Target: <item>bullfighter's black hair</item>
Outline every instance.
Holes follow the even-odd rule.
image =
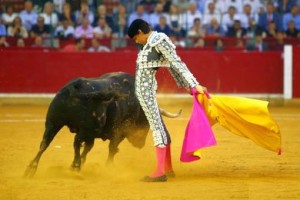
[[[128,35],[131,39],[132,38],[136,35],[138,34],[138,30],[140,30],[144,33],[149,33],[151,30],[150,25],[145,21],[141,19],[135,19],[131,24],[129,27],[128,31]]]

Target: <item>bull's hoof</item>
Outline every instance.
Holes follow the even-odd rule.
[[[71,166],[71,170],[74,171],[75,171],[79,172],[81,168],[80,164],[76,163],[73,163]]]
[[[37,170],[37,165],[30,164],[26,169],[23,176],[25,178],[32,178],[35,174]]]
[[[155,177],[146,176],[140,181],[147,182],[166,182],[167,180],[167,176],[165,175],[157,177]]]

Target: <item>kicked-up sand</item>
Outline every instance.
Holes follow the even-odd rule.
[[[23,178],[24,171],[37,152],[43,135],[45,118],[48,106],[0,106],[0,200],[34,200],[38,199],[45,200],[80,200],[85,199],[94,200],[169,200],[252,199],[256,200],[263,199],[269,200],[278,199],[300,199],[300,107],[271,107],[270,112],[281,128],[283,153],[280,157],[275,153],[259,147],[250,140],[233,135],[219,125],[215,125],[213,129],[217,140],[217,146],[208,148],[203,151],[203,159],[190,163],[181,163],[179,159],[185,129],[191,110],[191,100],[182,101],[175,103],[176,99],[159,100],[163,108],[173,112],[183,109],[183,115],[176,119],[165,119],[168,128],[172,138],[172,146],[173,162],[176,178],[169,178],[168,182],[162,183],[144,183],[139,180],[155,168],[155,158],[150,131],[147,137],[147,141],[145,147],[141,149],[136,149],[125,139],[119,147],[121,151],[116,155],[114,165],[106,167],[105,163],[108,153],[108,141],[96,140],[94,148],[88,155],[87,160],[79,173],[69,169],[73,158],[73,136],[67,128],[63,128],[54,139],[42,157],[36,174],[32,179]]]

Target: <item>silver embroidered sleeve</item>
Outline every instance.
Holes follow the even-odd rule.
[[[189,70],[184,62],[183,63],[178,55],[177,55],[175,50],[167,41],[163,40],[163,41],[159,43],[156,47],[158,51],[162,54],[165,59],[169,61],[170,65],[169,71],[176,81],[178,86],[181,87],[191,87],[191,88],[199,84],[195,77],[193,75]]]

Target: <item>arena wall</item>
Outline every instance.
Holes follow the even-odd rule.
[[[124,71],[125,72],[134,73],[136,62],[137,51],[105,53],[82,53],[30,51],[19,51],[4,51],[0,52],[0,93],[55,93],[64,85],[69,81],[77,77],[96,77],[108,72]],[[248,52],[232,51],[224,52],[202,51],[191,51],[179,51],[180,56],[200,82],[202,84],[208,87],[211,92],[218,93],[232,93],[283,94],[283,60],[281,52]],[[168,93],[182,93],[186,91],[178,88],[166,69],[160,69],[157,74],[159,85],[159,92]],[[294,85],[298,85],[299,80],[294,72]],[[299,68],[299,60],[294,53],[295,62]],[[295,95],[300,95],[296,91]]]

